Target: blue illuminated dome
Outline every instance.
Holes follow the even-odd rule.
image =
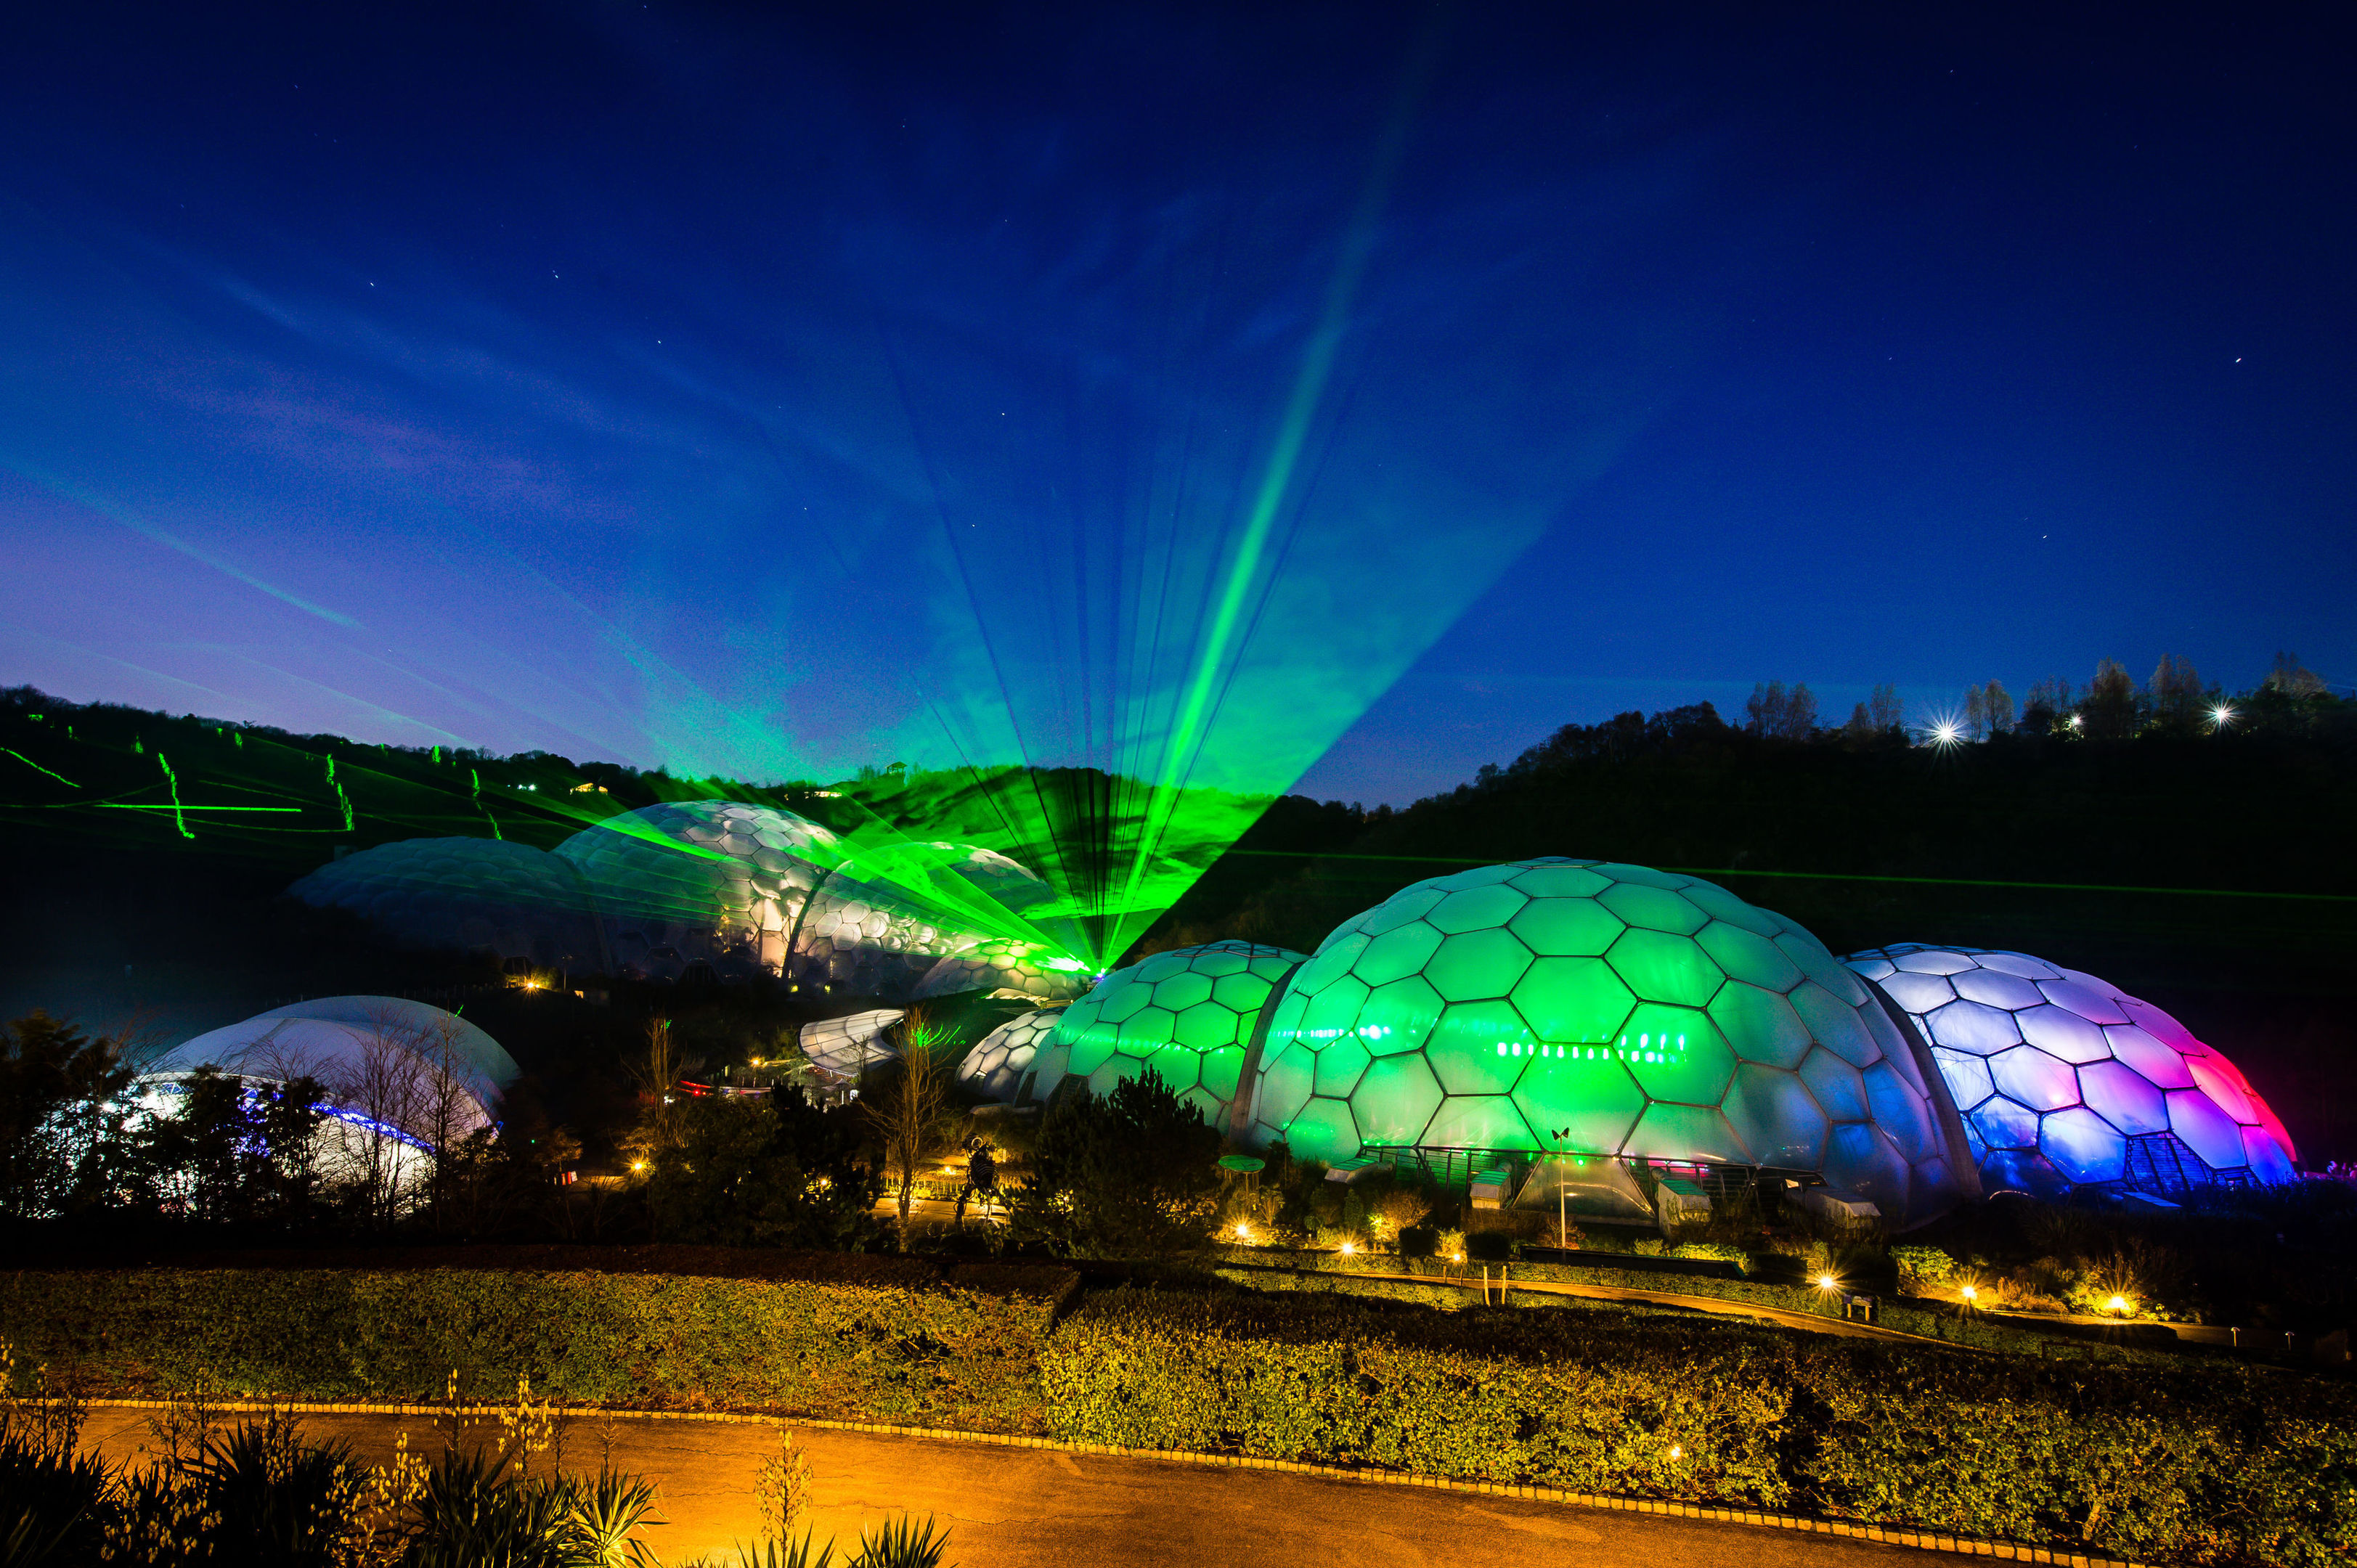
[[[1964,1122],[1985,1187],[2053,1196],[2074,1186],[2119,1183],[2146,1190],[2293,1179],[2294,1145],[2280,1121],[2233,1065],[2168,1014],[2093,976],[2022,953],[1986,949],[1902,944],[1851,954],[1846,964],[1879,989],[1921,1033]]]

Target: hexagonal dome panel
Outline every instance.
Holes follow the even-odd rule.
[[[1547,1149],[1605,1158],[1729,1162],[1816,1173],[1836,1156],[1902,1226],[1932,1218],[1964,1194],[1953,1171],[1971,1166],[1961,1122],[1949,1139],[1925,1090],[1931,1063],[1916,1059],[1877,999],[1809,933],[1714,885],[1685,875],[1614,863],[1549,858],[1476,868],[1415,885],[1342,924],[1284,984],[1238,1096],[1237,1134],[1263,1147],[1283,1137],[1298,1156],[1345,1161],[1381,1147],[1524,1154]],[[1801,1069],[1814,1057],[1838,1109],[1813,1091]]]
[[[983,1036],[960,1062],[956,1076],[969,1090],[985,1099],[1001,1102],[1011,1101],[1040,1044],[1050,1035],[1062,1008],[1043,1008],[1018,1015]]]
[[[1163,951],[1107,974],[1061,1014],[1037,1050],[1030,1071],[1016,1087],[1017,1102],[1045,1102],[1068,1077],[1084,1077],[1094,1092],[1152,1067],[1174,1090],[1218,1125],[1235,1094],[1245,1053],[1276,983],[1305,961],[1303,955],[1275,947],[1232,940]],[[1320,1065],[1313,1056],[1302,1058],[1303,1077],[1318,1079]]]
[[[1847,967],[1878,987],[1925,1037],[1948,1096],[1964,1115],[1985,1186],[2049,1194],[2077,1185],[2119,1182],[2148,1190],[2292,1180],[2294,1148],[2281,1123],[2233,1065],[2162,1011],[2096,978],[2027,954],[1984,949],[1903,944],[1849,955]]]

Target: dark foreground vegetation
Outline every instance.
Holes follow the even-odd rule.
[[[404,1436],[388,1466],[365,1466],[344,1443],[307,1441],[299,1418],[279,1410],[258,1419],[230,1419],[201,1398],[177,1400],[149,1423],[151,1458],[114,1466],[84,1450],[85,1405],[74,1394],[0,1387],[0,1561],[12,1568],[86,1568],[114,1563],[165,1568],[237,1563],[264,1568],[654,1568],[661,1562],[640,1531],[662,1524],[655,1485],[607,1466],[589,1473],[564,1466],[561,1415],[521,1384],[509,1405],[490,1412],[444,1401],[428,1442],[411,1451]],[[834,1568],[835,1550],[794,1529],[808,1507],[810,1467],[784,1432],[779,1455],[765,1464],[757,1489],[758,1540],[737,1546],[732,1568]],[[865,1536],[843,1568],[940,1568],[950,1531],[902,1515]],[[709,1559],[687,1568],[723,1568]]]

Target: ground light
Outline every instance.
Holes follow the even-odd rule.
[[[1961,1298],[1967,1303],[1976,1302],[1977,1296],[1976,1288],[1968,1284],[1961,1288]]]
[[[2130,1311],[2130,1305],[2123,1295],[2114,1294],[2105,1305],[2107,1310],[2120,1316],[2127,1316]]]
[[[1356,1254],[1357,1249],[1354,1243],[1348,1241],[1344,1241],[1339,1246],[1338,1251],[1340,1255],[1348,1256]]]
[[[1817,1283],[1821,1290],[1831,1291],[1836,1288],[1838,1283],[1835,1276],[1826,1274],[1819,1276]]]
[[[642,1173],[646,1168],[646,1162],[641,1160],[632,1162],[630,1168],[633,1173]]]

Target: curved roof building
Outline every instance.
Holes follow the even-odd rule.
[[[814,1069],[834,1082],[856,1086],[869,1069],[899,1059],[899,1050],[886,1038],[888,1031],[906,1015],[902,1009],[872,1009],[802,1026],[797,1037],[800,1049]]]
[[[913,1002],[975,991],[989,991],[996,994],[1028,996],[1042,1002],[1065,1002],[1082,993],[1084,978],[1076,961],[1057,958],[1039,944],[993,938],[972,942],[937,961],[917,984],[910,997]]]
[[[2281,1122],[2233,1065],[2163,1011],[2090,975],[2021,953],[1985,949],[1901,944],[1852,954],[1844,961],[1884,993],[1922,1036],[1963,1122],[1985,1187],[2051,1195],[2078,1185],[2120,1182],[2148,1190],[2170,1190],[2218,1182],[2291,1180],[2295,1150]]]
[[[820,824],[775,808],[712,800],[658,804],[619,815],[576,833],[554,852],[578,868],[604,916],[609,949],[619,971],[645,979],[679,979],[699,962],[722,979],[773,974],[800,988],[850,996],[910,999],[943,960],[981,947],[985,937],[961,925],[952,910],[928,908],[909,892],[855,875],[845,841]],[[1053,891],[1017,864],[994,852],[959,845],[919,845],[918,859],[938,851],[938,866],[1004,908],[1036,903]],[[1051,971],[1010,950],[1000,969],[1028,994],[1070,993],[1071,982],[1047,980]],[[985,965],[975,983],[1002,983]]]
[[[393,996],[348,996],[317,999],[267,1012],[191,1038],[167,1051],[143,1075],[151,1079],[175,1079],[208,1064],[235,1076],[283,1082],[307,1075],[322,1084],[328,1104],[341,1112],[381,1121],[429,1145],[438,1133],[455,1141],[490,1123],[501,1091],[520,1075],[516,1063],[490,1036],[463,1018],[427,1004]],[[437,1090],[445,1076],[463,1095],[454,1121]]]
[[[1180,1096],[1218,1124],[1236,1096],[1255,1030],[1275,986],[1303,961],[1303,954],[1236,940],[1168,950],[1107,974],[1083,996],[1064,1010],[1017,1088],[1017,1101],[1048,1101],[1069,1077],[1085,1079],[1092,1092],[1102,1093],[1150,1067]]]
[[[957,1077],[971,1091],[995,1101],[1012,1101],[1041,1043],[1051,1034],[1063,1009],[1060,1006],[1024,1013],[985,1036],[965,1056],[957,1069]]]
[[[607,969],[600,923],[587,886],[571,861],[528,845],[502,841],[447,837],[406,840],[382,844],[332,861],[290,886],[288,895],[312,906],[344,909],[369,920],[404,947],[483,951],[547,968]]]
[[[1805,930],[1704,880],[1631,865],[1549,858],[1479,868],[1416,884],[1337,929],[1283,986],[1238,1119],[1256,1144],[1284,1138],[1298,1156],[1339,1161],[1381,1148],[1537,1153],[1750,1166],[1820,1174],[1835,1189],[1868,1199],[1901,1227],[1927,1220],[1974,1189],[1961,1129],[1940,1108],[1910,1042],[1865,984]]]

